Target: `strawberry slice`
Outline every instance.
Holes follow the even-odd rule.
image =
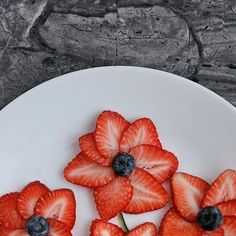
[[[225,234],[224,235],[224,230],[221,228],[217,228],[216,230],[212,231],[206,231],[202,233],[202,236],[224,236]]]
[[[79,153],[74,160],[68,164],[64,171],[64,175],[67,180],[72,183],[92,188],[103,186],[110,182],[115,178],[115,174],[111,167],[108,167],[102,166],[93,161],[87,157],[82,153]]]
[[[236,234],[236,217],[224,217],[224,220],[222,226],[221,224],[221,228],[224,230],[224,234],[221,235],[228,236],[235,236]]]
[[[157,231],[155,225],[151,223],[147,222],[143,224],[138,226],[128,233],[127,236],[157,236]]]
[[[98,118],[96,126],[95,136],[96,144],[98,149],[101,154],[102,155],[106,157],[111,158],[117,155],[119,151],[119,145],[123,131],[128,127],[129,123],[119,114],[115,112],[109,111],[103,111]]]
[[[38,200],[39,200],[41,196],[50,191],[46,186],[38,181],[36,181],[27,185],[22,191],[19,195],[18,199],[17,200],[17,208],[22,218],[27,219],[33,215],[34,213],[34,209]]]
[[[94,196],[96,204],[97,209],[101,218],[104,220],[108,220],[112,218],[122,211],[125,207],[130,201],[132,197],[133,191],[133,189],[128,178],[126,177],[116,177],[113,181],[106,185],[102,187],[98,188],[94,190]]]
[[[0,226],[0,235],[3,236],[29,236],[29,235],[25,230],[21,229],[8,229]]]
[[[183,219],[178,215],[177,211],[173,208],[172,207],[166,214],[162,220],[160,228],[160,235],[165,236],[202,236],[202,229],[199,228],[197,224],[188,222]]]
[[[65,224],[60,221],[53,219],[48,219],[48,222],[50,226],[49,228],[49,232],[48,236],[72,236],[72,235],[69,229],[66,224]]]
[[[182,217],[189,221],[195,221],[198,213],[199,213],[200,209],[200,205],[203,198],[209,186],[205,181],[200,178],[184,173],[178,173],[174,174],[171,181],[171,185],[173,202],[177,210]]]
[[[178,161],[174,154],[172,153],[152,145],[148,145],[144,144],[145,145],[140,145],[135,147],[131,149],[130,154],[135,158],[136,162],[136,167],[143,169],[148,172],[155,177],[158,182],[162,184],[164,182],[175,173],[178,167]]]
[[[96,146],[94,137],[94,133],[89,133],[85,135],[81,137],[80,136],[79,143],[80,147],[82,151],[83,152],[91,159],[100,164],[101,165],[106,166],[110,166],[112,161],[112,158],[107,158],[101,155],[98,150]]]
[[[61,189],[53,191],[52,191],[45,194],[40,198],[36,205],[35,210],[35,215],[43,216],[45,218],[50,218],[61,221],[67,225],[69,229],[72,229],[74,225],[75,221],[75,205],[76,207],[75,199],[74,195],[72,191],[67,189]]]
[[[90,227],[90,236],[121,236],[125,236],[125,234],[122,230],[122,229],[115,225],[104,221],[102,220],[98,220],[98,219],[93,221]]]
[[[22,228],[25,226],[25,222],[21,217],[17,209],[16,203],[17,205],[17,199],[19,195],[19,193],[15,192],[16,193],[12,193],[4,195],[0,198],[0,219],[1,225],[9,229],[13,229]]]
[[[235,216],[236,218],[236,200],[230,200],[226,202],[219,203],[217,206],[221,211],[224,216]]]
[[[141,169],[137,168],[131,173],[130,178],[131,184],[133,187],[133,195],[131,200],[125,209],[125,212],[135,214],[141,213],[145,212],[159,209],[163,207],[167,204],[168,200],[168,194],[166,190],[158,183],[154,177],[147,172]]]
[[[156,146],[160,148],[162,147],[162,146],[158,138],[158,136],[157,131],[155,126],[151,120],[147,118],[141,118],[132,123],[122,135],[122,137],[120,143],[120,150],[123,152],[129,152],[131,148],[143,144],[148,144]]]
[[[210,187],[206,193],[206,195],[203,200],[202,205],[202,207],[209,206],[213,206],[221,202],[227,201],[229,200],[236,199],[236,171],[228,169],[221,173],[217,178]]]

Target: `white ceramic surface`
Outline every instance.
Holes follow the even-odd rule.
[[[77,222],[72,235],[87,236],[90,221],[97,217],[91,192],[85,188],[75,186],[65,181],[62,174],[63,169],[79,150],[77,139],[83,134],[93,130],[97,116],[103,109],[109,109],[119,112],[131,121],[139,117],[147,116],[151,118],[157,126],[163,146],[177,155],[180,162],[180,171],[185,171],[201,177],[210,182],[222,171],[226,168],[236,168],[236,109],[224,100],[212,92],[194,83],[175,75],[155,70],[131,67],[105,67],[80,71],[64,75],[43,84],[29,91],[0,111],[0,195],[7,192],[19,190],[30,181],[39,180],[46,184],[51,188],[57,188],[66,187],[74,190],[77,200]],[[158,225],[161,217],[166,209],[139,215],[124,215],[130,228],[145,221],[152,221]]]

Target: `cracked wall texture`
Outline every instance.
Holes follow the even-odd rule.
[[[106,65],[127,65],[142,66],[159,69],[180,75],[201,84],[222,96],[236,106],[236,0],[230,0],[130,0],[0,0],[0,109],[8,103],[24,92],[40,83],[59,75],[81,69]]]

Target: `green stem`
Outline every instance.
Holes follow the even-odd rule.
[[[124,218],[123,214],[121,212],[119,215],[119,220],[122,228],[125,232],[129,232],[129,230]]]

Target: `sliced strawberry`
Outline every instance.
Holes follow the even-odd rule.
[[[133,189],[128,178],[126,177],[116,177],[113,181],[106,185],[102,187],[98,188],[94,190],[94,196],[96,204],[97,209],[101,218],[104,220],[108,220],[112,218],[122,211],[130,201],[132,197],[133,191]]]
[[[235,236],[236,234],[236,217],[224,217],[224,219],[223,223],[220,227],[224,230],[224,234],[222,235],[227,236]]]
[[[143,169],[153,175],[159,183],[163,183],[164,182],[175,173],[178,167],[178,161],[174,154],[172,153],[152,145],[148,145],[144,144],[145,145],[140,145],[135,147],[131,149],[130,154],[135,158],[136,162],[136,167]]]
[[[3,236],[29,236],[29,234],[23,229],[8,229],[0,226],[0,235]]]
[[[43,216],[45,218],[50,218],[61,221],[67,225],[69,229],[72,229],[74,225],[75,221],[75,208],[76,206],[75,199],[74,195],[72,191],[67,189],[60,189],[44,194],[39,200],[35,208],[35,215]]]
[[[104,221],[102,220],[98,220],[98,219],[93,221],[90,227],[90,236],[121,236],[125,236],[125,234],[122,230],[122,229],[113,224]]]
[[[21,217],[17,209],[16,202],[17,204],[17,199],[19,195],[19,193],[15,192],[16,193],[12,193],[4,195],[0,198],[0,219],[1,225],[9,229],[17,229],[22,228],[25,226],[25,222]]]
[[[69,228],[68,229],[67,225],[60,221],[53,219],[48,219],[48,222],[50,226],[49,228],[49,232],[48,236],[72,236],[72,235]]]
[[[167,204],[168,200],[168,194],[166,190],[158,183],[154,177],[147,172],[141,169],[137,168],[131,173],[130,178],[131,184],[133,187],[133,195],[131,200],[125,209],[125,212],[130,213],[136,214],[145,212],[159,209],[163,207]]]
[[[175,174],[174,174],[171,181],[171,185],[173,202],[177,210],[182,217],[189,221],[195,221],[198,213],[199,213],[200,207],[201,202],[209,186],[205,181],[200,178],[184,173],[177,173]]]
[[[151,223],[147,222],[143,224],[138,226],[128,233],[127,236],[157,236],[157,231],[155,225]]]
[[[159,230],[161,236],[202,236],[202,232],[203,232],[198,226],[197,224],[188,222],[183,219],[178,215],[177,211],[173,208],[166,213],[166,214],[162,220],[160,228],[160,232]]]
[[[154,124],[150,119],[146,118],[141,118],[132,123],[128,128],[122,135],[121,141],[120,144],[120,150],[123,152],[129,152],[131,148],[143,144],[148,144],[156,146],[160,148],[162,147],[162,146],[158,138],[158,136],[156,128]]]
[[[221,228],[217,228],[216,230],[212,231],[204,231],[202,234],[202,236],[224,236],[224,230]]]
[[[115,174],[111,167],[108,167],[102,166],[93,161],[87,157],[82,153],[79,153],[76,158],[70,162],[64,171],[64,175],[67,180],[72,183],[84,186],[93,188],[106,185],[106,184],[110,182],[115,178]]]
[[[221,211],[224,216],[235,216],[236,218],[236,200],[230,200],[226,202],[219,203],[217,206]]]
[[[28,219],[30,217],[34,214],[34,209],[38,200],[39,200],[41,196],[50,191],[46,186],[38,181],[36,181],[27,185],[22,191],[19,195],[18,199],[17,200],[17,208],[20,214],[24,219]]]
[[[110,166],[112,161],[112,158],[108,158],[101,155],[98,150],[95,144],[94,133],[90,133],[85,135],[81,137],[80,137],[79,141],[80,147],[82,151],[83,152],[91,159],[100,164],[104,166]]]
[[[202,207],[209,206],[213,206],[221,202],[227,201],[229,200],[236,199],[236,171],[228,169],[221,173],[207,191],[202,203]]]
[[[128,127],[129,123],[119,114],[115,112],[109,111],[103,111],[98,118],[96,126],[95,136],[96,144],[98,149],[101,154],[102,155],[106,157],[111,158],[118,154],[119,152],[119,145],[123,131]]]

